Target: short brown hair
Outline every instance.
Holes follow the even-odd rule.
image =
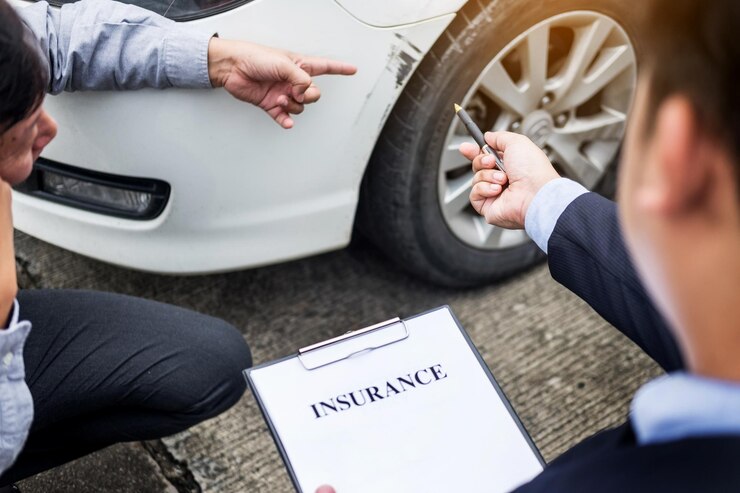
[[[651,122],[661,102],[671,95],[682,94],[691,100],[703,128],[721,141],[734,159],[738,190],[740,191],[740,54],[740,2],[732,0],[651,0],[649,10],[642,29],[644,43],[643,61],[650,76],[650,89],[648,114]]]

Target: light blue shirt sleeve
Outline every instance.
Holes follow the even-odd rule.
[[[25,380],[25,371],[23,357],[23,347],[32,327],[29,321],[19,321],[19,305],[15,300],[10,322],[7,329],[0,331],[0,475],[13,464],[27,439],[33,418],[33,402],[31,394]]]
[[[546,253],[548,252],[548,243],[559,217],[576,198],[588,192],[586,188],[576,182],[566,178],[560,178],[549,182],[540,189],[530,204],[525,219],[525,229],[530,238]]]
[[[109,0],[84,0],[53,9],[47,2],[39,2],[18,10],[19,15],[33,33],[49,66],[49,92],[57,94],[63,91],[90,90],[115,90],[148,88],[212,88],[208,72],[208,44],[214,33],[201,32],[189,26],[176,23],[145,9]]]
[[[638,391],[631,405],[631,421],[639,444],[648,444],[679,440],[694,437],[725,435],[740,435],[740,383],[706,378],[686,373],[673,373],[649,382]]]

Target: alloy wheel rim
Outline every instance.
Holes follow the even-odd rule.
[[[634,48],[627,34],[615,20],[598,12],[578,11],[556,15],[533,26],[506,45],[483,70],[461,102],[483,130],[507,130],[527,135],[542,148],[562,175],[574,179],[591,190],[602,179],[618,152],[624,134],[627,115],[636,87],[636,60]],[[469,198],[473,176],[469,163],[458,152],[459,144],[473,141],[455,117],[447,132],[438,167],[438,200],[445,223],[454,235],[469,246],[484,250],[499,250],[519,246],[529,241],[524,232],[508,230],[489,225],[470,207]]]

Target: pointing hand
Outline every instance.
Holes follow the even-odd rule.
[[[246,42],[227,40],[215,37],[209,42],[208,58],[209,76],[214,87],[223,87],[236,98],[260,107],[285,129],[293,128],[294,122],[292,115],[303,113],[305,104],[317,102],[322,94],[311,78],[321,75],[353,75],[357,69],[351,64],[318,57],[311,57]]]

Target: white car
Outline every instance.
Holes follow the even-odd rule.
[[[523,232],[492,228],[473,212],[467,200],[472,178],[469,164],[456,150],[462,141],[472,141],[454,116],[453,103],[463,104],[482,129],[508,129],[526,134],[543,148],[563,174],[608,194],[613,185],[615,164],[636,82],[635,23],[640,8],[623,0],[372,0],[128,0],[173,18],[233,38],[349,61],[360,68],[353,78],[328,77],[318,80],[324,97],[296,119],[296,128],[285,132],[259,110],[237,101],[223,91],[148,90],[125,93],[77,93],[47,98],[47,108],[60,124],[59,135],[36,164],[36,172],[14,194],[15,225],[24,232],[70,250],[111,263],[147,271],[176,274],[209,273],[269,264],[341,248],[359,231],[408,271],[442,285],[461,286],[486,282],[512,274],[542,257]]]

